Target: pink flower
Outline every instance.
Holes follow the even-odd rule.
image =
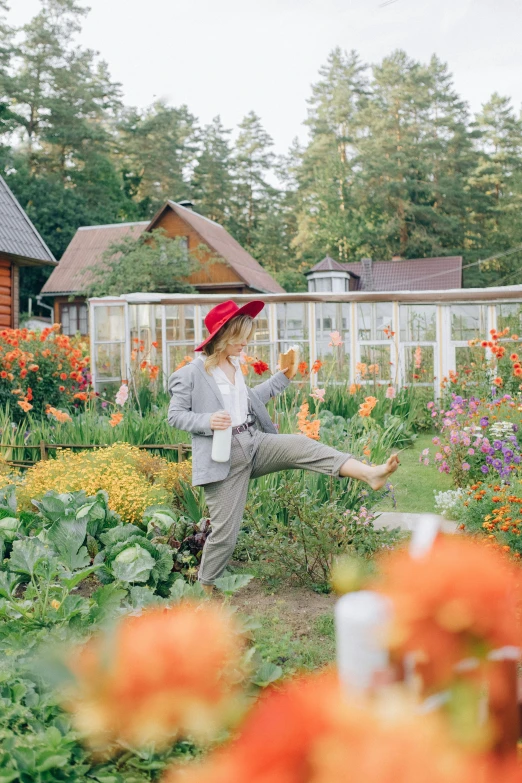
[[[429,448],[425,448],[422,452],[423,457],[424,456],[428,456],[429,454]]]
[[[435,460],[438,461],[442,460],[443,458],[443,457],[442,453],[438,452],[435,455]]]
[[[324,402],[324,397],[326,392],[326,388],[315,388],[310,396],[315,400],[316,400],[320,402]]]
[[[393,386],[389,386],[386,390],[386,391],[385,395],[387,399],[394,399],[396,395],[396,392],[394,387]]]
[[[129,392],[128,386],[126,384],[122,384],[119,389],[116,395],[115,399],[115,403],[120,406],[124,405],[128,398]]]
[[[474,448],[469,448],[467,453],[471,456],[474,455],[475,451]]]
[[[329,346],[333,347],[337,347],[342,345],[343,343],[342,337],[338,331],[334,331],[329,334],[329,335],[331,339]]]
[[[468,471],[470,470],[470,466],[469,463],[465,462],[462,463],[462,468],[464,471]]]
[[[427,466],[429,465],[429,459],[427,458],[425,459],[424,460],[424,465]]]
[[[432,401],[431,401],[427,403],[427,408],[430,409],[434,407],[435,403]]]
[[[444,453],[448,455],[449,454],[451,453],[451,449],[449,445],[445,445],[443,449]]]
[[[440,443],[440,438],[436,436],[432,438],[432,443],[435,445],[439,445]]]

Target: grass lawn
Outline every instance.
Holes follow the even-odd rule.
[[[435,511],[434,502],[434,491],[445,491],[452,488],[451,478],[447,474],[439,473],[433,462],[435,448],[432,443],[432,433],[422,433],[411,447],[401,452],[400,456],[401,466],[392,480],[397,504],[394,509],[391,497],[385,498],[376,508],[381,511],[390,511],[419,513]],[[419,455],[422,450],[430,446],[430,466],[419,463]]]

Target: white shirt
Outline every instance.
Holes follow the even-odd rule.
[[[219,388],[224,400],[226,410],[230,413],[233,427],[238,426],[246,422],[248,414],[248,394],[244,378],[239,361],[236,357],[229,357],[229,360],[235,368],[235,383],[231,383],[223,370],[218,367],[212,370],[211,373]],[[225,392],[228,388],[228,394]]]

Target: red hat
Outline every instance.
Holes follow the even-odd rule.
[[[204,320],[206,328],[209,332],[209,336],[197,347],[193,350],[201,351],[212,339],[224,325],[234,318],[241,315],[247,315],[255,318],[264,306],[264,301],[256,300],[247,303],[240,308],[232,301],[228,300],[212,308],[206,316]]]

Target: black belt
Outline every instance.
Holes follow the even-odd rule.
[[[248,430],[248,428],[253,426],[254,422],[248,423],[250,422],[246,422],[242,424],[232,428],[232,433],[235,435]]]

